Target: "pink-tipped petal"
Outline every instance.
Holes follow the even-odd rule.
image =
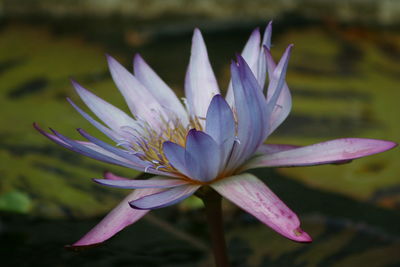
[[[258,148],[256,153],[259,154],[268,154],[280,152],[293,149],[295,148],[299,148],[300,146],[295,145],[283,144],[263,144]]]
[[[78,241],[71,246],[74,247],[89,246],[104,242],[126,227],[134,223],[145,215],[149,210],[142,210],[132,209],[129,204],[129,202],[138,199],[147,195],[153,194],[161,191],[163,189],[139,189],[141,190],[136,190],[131,193],[116,207],[98,224],[84,236]]]
[[[196,190],[201,186],[199,185],[180,185],[182,186],[175,187],[171,189],[168,189],[159,193],[152,194],[130,202],[131,207],[135,209],[145,210],[161,208],[175,204],[185,199],[194,194]]]
[[[309,235],[300,228],[300,222],[296,214],[287,207],[266,185],[253,175],[247,173],[223,179],[216,183],[211,184],[211,187],[223,196],[267,225],[277,232],[286,237],[295,241],[302,242],[310,242],[312,241]]]
[[[139,54],[136,54],[134,58],[134,73],[137,78],[152,94],[167,112],[168,113],[172,113],[179,117],[183,124],[186,125],[188,122],[187,114],[185,109],[181,102],[176,95],[172,90],[156,73],[144,60]]]
[[[302,147],[292,149],[280,152],[267,154],[258,157],[249,162],[244,169],[248,169],[262,167],[282,167],[303,166],[307,166],[325,164],[329,164],[339,162],[345,162],[350,160],[367,156],[378,153],[394,148],[397,144],[393,142],[383,140],[359,138],[345,138],[341,139],[337,139]]]
[[[207,110],[213,96],[219,93],[219,88],[215,76],[208,58],[207,50],[203,38],[199,29],[195,29],[192,40],[191,55],[190,60],[185,79],[185,92],[188,103],[189,110],[191,115],[195,115],[204,118],[206,117]]]

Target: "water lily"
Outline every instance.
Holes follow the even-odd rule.
[[[142,217],[151,210],[175,204],[193,195],[201,188],[211,188],[285,237],[300,242],[311,242],[310,236],[301,229],[298,216],[265,185],[260,179],[245,171],[253,168],[268,167],[305,166],[346,162],[393,148],[396,144],[390,141],[356,138],[337,139],[303,147],[277,144],[264,144],[265,140],[287,117],[291,108],[291,97],[285,78],[292,45],[288,46],[277,65],[270,54],[271,41],[271,22],[262,36],[258,29],[254,30],[240,55],[230,65],[231,79],[226,97],[222,96],[208,58],[206,47],[200,30],[195,29],[192,41],[191,55],[184,86],[186,98],[183,104],[169,87],[138,54],[133,59],[134,73],[129,71],[110,56],[106,56],[113,80],[124,97],[131,112],[131,116],[92,93],[73,80],[72,83],[81,99],[100,121],[94,118],[69,99],[72,106],[86,119],[109,138],[113,145],[94,137],[82,129],[77,130],[87,141],[73,140],[52,129],[52,133],[45,132],[35,123],[36,129],[53,141],[71,150],[98,160],[153,174],[153,178],[142,180],[124,178],[111,173],[106,173],[104,179],[94,179],[97,183],[108,186],[134,190],[96,226],[72,246],[87,246],[103,242]],[[267,73],[269,82],[264,89]]]

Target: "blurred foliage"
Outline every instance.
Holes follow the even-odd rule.
[[[11,191],[11,192],[0,194],[0,210],[11,212],[23,213],[27,213],[30,210],[31,204],[30,200],[27,194],[16,191]]]

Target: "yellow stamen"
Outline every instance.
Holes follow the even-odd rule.
[[[163,151],[163,143],[167,141],[173,142],[183,147],[186,145],[186,136],[190,129],[203,130],[202,124],[200,122],[201,118],[197,117],[192,117],[190,120],[188,125],[183,125],[179,118],[168,121],[161,117],[162,129],[160,132],[153,129],[151,127],[147,122],[142,127],[143,132],[140,137],[136,142],[132,142],[131,146],[133,150],[144,153],[139,156],[142,160],[150,162],[154,168],[164,171],[178,174],[179,172],[170,164]]]

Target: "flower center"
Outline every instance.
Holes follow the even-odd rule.
[[[179,118],[177,118],[170,120],[161,119],[162,124],[159,130],[152,128],[147,122],[143,122],[141,126],[141,131],[135,130],[133,134],[131,128],[129,132],[134,136],[134,140],[129,140],[129,147],[141,160],[149,162],[148,168],[160,169],[163,171],[175,173],[179,173],[169,162],[163,151],[163,142],[170,141],[179,145],[185,148],[186,142],[186,136],[190,129],[203,130],[203,126],[200,122],[201,118],[196,116],[191,118],[188,124],[184,125]]]

